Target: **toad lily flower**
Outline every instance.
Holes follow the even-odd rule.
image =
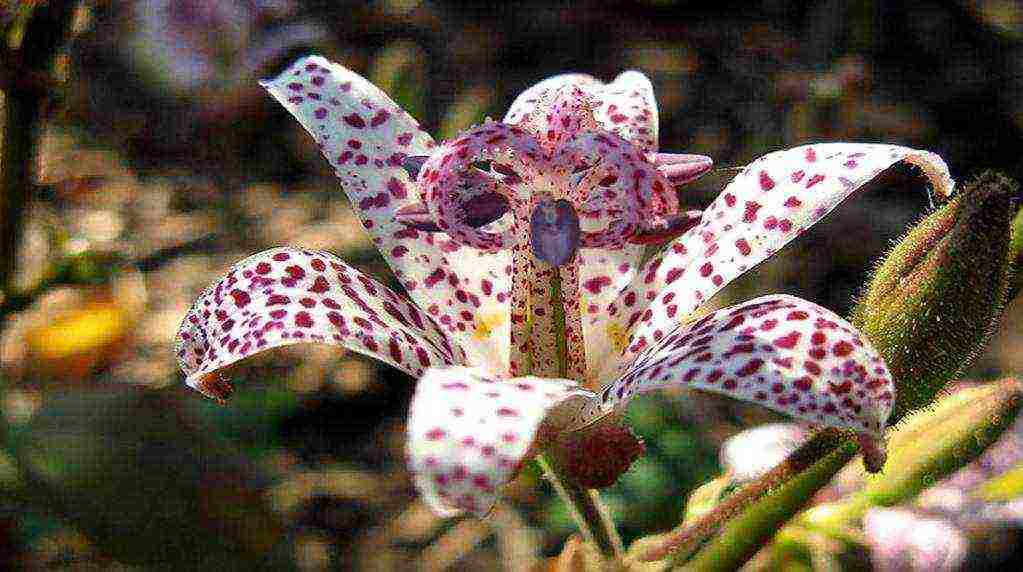
[[[408,457],[418,488],[432,508],[447,515],[463,510],[485,515],[524,460],[543,450],[574,472],[581,485],[608,484],[642,448],[618,422],[623,407],[638,393],[681,385],[754,402],[812,424],[851,429],[876,457],[894,397],[890,374],[876,350],[844,319],[810,302],[784,295],[767,296],[699,316],[700,309],[714,294],[807,229],[858,189],[897,162],[916,164],[939,193],[950,194],[953,185],[943,160],[930,153],[891,145],[842,143],[809,145],[766,155],[746,167],[702,214],[682,211],[674,188],[703,174],[712,166],[708,157],[657,153],[658,118],[650,82],[639,72],[625,72],[608,85],[582,74],[561,75],[541,82],[519,96],[502,122],[488,121],[439,146],[383,92],[352,71],[319,57],[306,57],[264,86],[316,139],[370,235],[408,295],[396,293],[326,252],[279,247],[242,260],[200,296],[179,331],[178,355],[189,386],[221,400],[233,389],[218,370],[256,353],[289,344],[314,342],[339,345],[379,359],[419,379],[408,422]],[[652,242],[667,242],[660,254],[643,263],[643,250]]]

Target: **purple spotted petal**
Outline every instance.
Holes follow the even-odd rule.
[[[530,377],[496,379],[470,367],[430,368],[420,380],[411,406],[408,428],[407,454],[417,487],[431,508],[444,516],[466,511],[482,516],[491,510],[499,494],[499,489],[516,475],[523,461],[530,457],[539,433],[553,433],[570,424],[577,424],[586,404],[593,410],[594,396],[571,381]]]
[[[784,295],[762,297],[714,312],[691,324],[675,326],[639,354],[637,359],[622,377],[601,392],[605,402],[621,408],[634,394],[672,386],[682,386],[719,393],[766,407],[815,424],[853,430],[872,437],[881,436],[894,399],[893,383],[881,356],[848,322],[824,308],[801,299]]]
[[[656,152],[658,148],[658,110],[651,83],[645,75],[637,71],[631,70],[622,73],[611,83],[603,87],[598,94],[600,103],[594,115],[604,128],[629,141],[638,147],[648,152]]]
[[[842,143],[805,146],[769,154],[748,165],[704,212],[701,223],[670,244],[661,255],[650,260],[629,287],[620,293],[607,310],[612,317],[611,327],[631,333],[631,351],[640,349],[662,337],[727,284],[767,258],[825,216],[845,199],[896,163],[904,162],[919,167],[935,190],[942,195],[951,194],[953,184],[945,164],[938,156],[928,152],[890,145]]]
[[[459,245],[444,235],[426,233],[398,222],[397,211],[421,200],[409,179],[409,167],[416,171],[417,157],[433,154],[434,141],[382,91],[351,70],[316,55],[299,59],[278,77],[262,84],[302,125],[314,139],[340,179],[343,188],[371,238],[413,300],[434,317],[438,324],[469,351],[472,363],[485,364],[500,372],[506,366],[508,350],[508,294],[510,283],[504,270],[511,262],[507,253],[486,253]],[[487,315],[485,324],[475,318]]]
[[[217,372],[225,367],[262,351],[296,343],[322,343],[341,346],[379,359],[417,377],[430,366],[466,363],[464,352],[429,315],[410,302],[327,252],[289,248],[276,248],[259,253],[239,262],[202,294],[185,317],[177,336],[177,354],[188,385],[214,397],[225,398],[230,392],[230,383],[217,378]]]
[[[513,102],[502,121],[509,124],[518,124],[535,113],[538,107],[542,104],[544,99],[548,94],[566,86],[601,86],[601,82],[589,75],[570,73],[551,77],[539,82],[520,94]]]

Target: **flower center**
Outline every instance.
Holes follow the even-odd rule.
[[[674,184],[693,179],[710,168],[710,159],[693,155],[650,155],[626,140],[600,128],[595,121],[591,103],[584,93],[572,90],[551,94],[546,116],[538,112],[517,126],[490,121],[469,129],[427,157],[406,157],[404,166],[419,188],[424,203],[405,207],[395,215],[404,224],[424,231],[445,233],[457,243],[490,252],[510,249],[512,256],[510,374],[567,377],[583,382],[587,369],[580,304],[580,248],[621,248],[628,243],[647,244],[677,235],[699,220],[699,213],[679,213]]]

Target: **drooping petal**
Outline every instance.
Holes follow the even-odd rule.
[[[595,112],[596,118],[605,128],[647,152],[656,152],[658,148],[658,110],[652,85],[648,78],[640,72],[631,70],[622,73],[610,84],[603,86],[598,95],[600,103]]]
[[[896,163],[904,162],[918,167],[936,192],[949,196],[954,186],[944,161],[935,154],[903,147],[877,144],[834,143],[803,146],[769,154],[753,162],[729,184],[704,213],[700,223],[669,245],[661,255],[650,260],[632,283],[607,309],[613,318],[609,327],[631,332],[630,352],[637,351],[660,338],[731,281],[764,260],[825,216],[846,198]]]
[[[445,236],[423,232],[396,221],[398,210],[421,200],[409,177],[404,158],[431,155],[434,143],[430,136],[421,130],[415,120],[397,106],[385,93],[351,70],[316,55],[299,59],[278,77],[262,84],[303,126],[315,140],[341,180],[342,186],[376,245],[414,301],[432,314],[440,325],[470,351],[472,363],[486,363],[499,371],[507,362],[509,280],[504,270],[511,262],[507,253],[488,253],[461,246]]]
[[[804,300],[786,295],[773,295],[759,298],[711,313],[692,324],[678,325],[642,352],[623,376],[601,392],[603,401],[619,408],[635,394],[672,386],[682,386],[719,393],[757,404],[820,425],[854,430],[875,437],[882,433],[894,399],[892,379],[880,355],[848,322],[826,309]]]
[[[548,432],[556,432],[566,425],[577,424],[583,404],[594,404],[594,396],[570,381],[532,377],[496,379],[470,367],[430,368],[419,381],[410,409],[408,428],[407,454],[417,487],[430,507],[440,514],[447,516],[466,511],[482,516],[490,511],[499,495],[499,488],[514,478],[523,461],[533,453],[534,442]]]
[[[249,257],[238,263],[199,297],[183,321],[177,336],[177,354],[188,385],[220,399],[231,389],[215,376],[218,370],[260,352],[287,345],[301,343],[321,343],[337,345],[377,358],[415,376],[432,366],[465,363],[465,353],[429,315],[419,310],[414,304],[327,252],[289,248],[274,248]]]

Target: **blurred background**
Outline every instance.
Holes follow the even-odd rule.
[[[550,74],[579,70],[607,80],[628,67],[650,75],[660,105],[661,149],[711,155],[719,168],[683,192],[692,209],[705,206],[739,166],[766,152],[807,142],[838,140],[899,143],[938,152],[961,182],[990,167],[1019,179],[1023,132],[1023,5],[1013,0],[895,1],[540,2],[253,0],[96,0],[73,7],[68,42],[57,54],[33,154],[37,186],[19,201],[25,212],[3,225],[20,225],[13,275],[22,297],[3,301],[0,377],[0,569],[114,570],[195,569],[541,569],[576,527],[532,465],[509,489],[508,500],[489,521],[437,519],[417,500],[403,462],[404,420],[414,379],[338,349],[291,348],[249,361],[236,375],[238,392],[224,408],[183,387],[171,346],[177,325],[198,293],[234,261],[269,246],[287,244],[330,250],[397,289],[311,140],[256,84],[302,54],[317,51],[371,78],[440,140],[488,117],[500,118],[517,93]],[[649,451],[605,496],[627,540],[678,524],[688,492],[722,472],[718,452],[726,438],[773,417],[721,401],[678,394],[639,399],[628,415]],[[784,290],[846,313],[878,256],[931,205],[927,191],[893,177],[848,203],[784,252],[718,297],[721,303]],[[1023,506],[999,511],[944,503],[904,507],[904,513],[938,519],[963,539],[962,566],[1018,566]],[[1023,369],[1023,304],[1010,305],[1001,328],[967,377],[981,380]],[[1023,427],[1006,436],[998,460],[970,469],[993,475],[1023,461]],[[15,27],[32,2],[5,2],[4,24]],[[869,567],[870,539],[846,550],[868,554],[848,567]],[[947,490],[974,482],[961,475]]]

